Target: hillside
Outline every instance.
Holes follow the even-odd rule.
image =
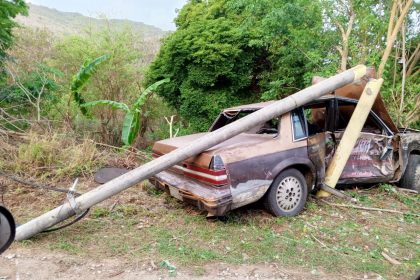
[[[112,26],[117,28],[126,26],[128,25],[132,27],[135,32],[137,32],[143,36],[145,40],[150,39],[157,39],[163,37],[166,32],[156,27],[139,22],[127,20],[109,19],[111,20],[98,19],[82,15],[78,13],[63,12],[45,7],[28,3],[29,7],[29,17],[19,16],[16,20],[23,25],[35,28],[46,28],[56,34],[75,34],[85,30],[97,30],[105,26],[109,22]]]

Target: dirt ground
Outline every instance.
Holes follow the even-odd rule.
[[[343,279],[343,276],[329,275],[315,270],[308,272],[284,269],[275,264],[243,265],[234,265],[222,263],[208,265],[200,268],[199,271],[193,268],[171,271],[153,262],[145,263],[135,263],[127,261],[118,258],[98,260],[87,259],[61,253],[52,253],[48,251],[38,250],[32,250],[12,247],[0,257],[0,279],[19,279],[23,280],[28,279],[200,279],[204,280],[211,279],[282,279],[286,280],[313,279]],[[373,275],[366,275],[366,279],[381,279]],[[347,279],[358,279],[349,276]]]

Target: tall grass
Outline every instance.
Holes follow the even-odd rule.
[[[41,176],[42,178],[57,179],[62,179],[65,177],[85,176],[90,174],[105,163],[107,159],[107,153],[101,152],[91,140],[86,139],[79,141],[71,136],[57,133],[49,134],[39,134],[31,131],[26,139],[15,149],[11,144],[7,150],[6,145],[1,145],[5,149],[0,157],[0,166],[2,170],[33,176]]]

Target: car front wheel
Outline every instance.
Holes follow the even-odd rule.
[[[266,195],[264,204],[269,211],[276,216],[297,216],[303,209],[307,200],[308,194],[308,188],[304,177],[301,172],[295,169],[287,169],[279,174],[270,187],[270,188]]]

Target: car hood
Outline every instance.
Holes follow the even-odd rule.
[[[254,146],[257,144],[273,140],[273,134],[254,134],[242,133],[218,144],[196,156],[188,159],[185,161],[204,168],[208,168],[213,156],[217,154],[219,155],[225,160],[229,161],[234,153],[236,159],[237,157],[236,153],[237,149],[244,149],[245,152],[248,147]],[[190,135],[171,138],[155,142],[152,150],[157,156],[166,154],[178,148],[183,147],[194,142],[196,140],[209,133],[199,133]],[[231,152],[235,150],[235,153]]]
[[[374,68],[368,68],[368,71],[365,77],[359,81],[345,86],[334,91],[335,96],[340,96],[359,100],[364,89],[367,83],[369,78],[376,78],[376,72]],[[380,93],[376,99],[373,105],[372,109],[382,120],[394,133],[398,133],[399,131],[389,114],[382,99]],[[315,84],[321,81],[327,79],[325,78],[316,76],[312,78],[312,83]]]

